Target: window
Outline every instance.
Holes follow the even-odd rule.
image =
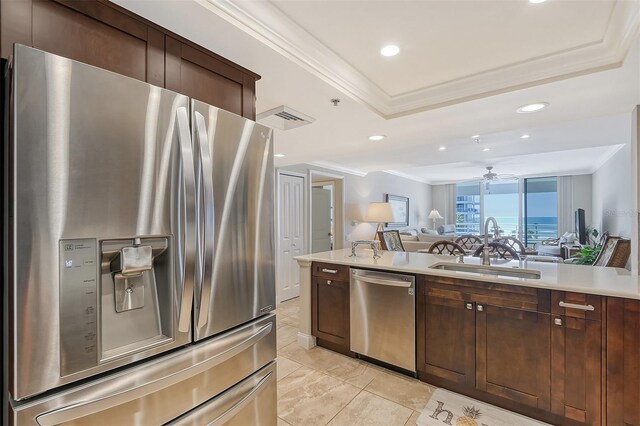
[[[557,181],[557,177],[547,177],[543,178],[533,178],[525,179],[524,184],[524,227],[526,230],[524,241],[525,245],[534,247],[543,240],[558,237],[558,210]]]
[[[511,236],[519,238],[520,222],[520,203],[519,184],[518,180],[501,180],[503,181],[492,182],[484,185],[484,217],[494,217],[499,225],[501,236]],[[485,233],[483,228],[482,233]]]
[[[491,216],[496,217],[502,236],[513,236],[523,241],[526,245],[535,247],[542,240],[557,237],[558,221],[557,177],[545,177],[543,178],[529,178],[521,180],[500,180],[489,183],[471,182],[456,184],[456,234],[482,234],[485,219]]]
[[[479,234],[481,220],[480,185],[477,181],[473,183],[462,183],[456,185],[456,234],[460,235],[467,234]]]

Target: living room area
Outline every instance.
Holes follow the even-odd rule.
[[[427,217],[430,226],[397,229],[404,248],[408,251],[428,252],[433,244],[439,241],[450,241],[460,244],[468,254],[473,254],[482,243],[486,218],[491,217],[496,219],[498,227],[490,237],[498,240],[502,239],[517,251],[519,256],[540,261],[558,261],[592,265],[600,253],[607,237],[619,239],[620,249],[624,251],[616,266],[631,269],[630,250],[634,218],[631,193],[631,158],[629,144],[612,147],[606,156],[595,159],[592,174],[517,178],[512,175],[488,175],[486,179],[435,185],[431,186],[431,209]]]
[[[494,173],[502,170],[492,168],[484,177],[456,182],[430,184],[387,172],[374,172],[361,176],[341,170],[330,170],[325,167],[306,165],[291,166],[281,170],[280,174],[297,173],[301,179],[312,172],[325,178],[314,180],[322,182],[332,176],[344,186],[338,216],[343,216],[340,224],[344,229],[344,242],[339,238],[332,238],[336,233],[334,224],[335,212],[327,219],[331,244],[318,244],[317,236],[312,237],[311,252],[347,247],[351,241],[378,239],[377,231],[397,232],[403,251],[428,253],[434,243],[441,241],[461,242],[466,254],[473,255],[482,241],[486,219],[493,216],[498,224],[497,230],[490,228],[490,240],[508,237],[520,256],[536,257],[539,261],[568,261],[589,264],[595,260],[604,242],[603,236],[619,237],[629,249],[623,266],[630,270],[630,244],[633,234],[634,216],[633,212],[631,147],[628,143],[613,146],[586,164],[585,173],[549,176],[519,177],[514,174]],[[308,219],[312,228],[314,219],[311,213]],[[312,203],[315,195],[311,194],[306,201]],[[322,211],[315,208],[313,214],[322,215]],[[480,170],[475,165],[469,169]]]

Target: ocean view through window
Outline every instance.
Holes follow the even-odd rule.
[[[492,216],[496,218],[502,236],[512,236],[519,239],[528,246],[535,247],[543,240],[558,237],[558,218],[557,177],[551,177],[502,180],[491,182],[464,182],[456,185],[456,235],[473,234],[483,234],[482,227],[486,218]]]
[[[526,230],[523,241],[526,246],[536,247],[540,242],[544,240],[558,237],[558,210],[557,181],[557,177],[546,177],[542,178],[529,178],[524,180],[524,227]]]

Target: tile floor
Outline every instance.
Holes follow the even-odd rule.
[[[341,355],[318,347],[306,351],[296,343],[299,316],[299,302],[297,298],[279,305],[277,309],[278,387],[278,426],[345,425],[373,425],[396,426],[413,425],[436,388],[416,380],[368,363]]]

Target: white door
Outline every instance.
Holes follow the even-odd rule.
[[[331,190],[320,187],[313,187],[312,190],[312,249],[312,253],[322,252],[331,250],[331,239],[332,235],[331,230]]]
[[[279,181],[279,249],[280,247],[278,270],[278,298],[280,302],[299,296],[300,278],[299,267],[294,257],[304,254],[304,178],[295,176],[281,174]]]

